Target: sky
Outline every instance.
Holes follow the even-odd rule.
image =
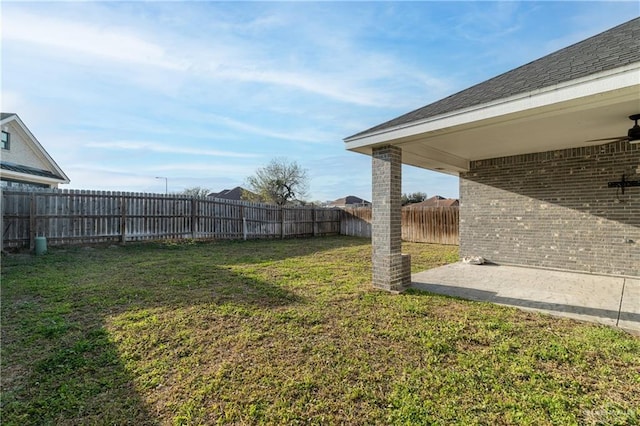
[[[166,1],[160,2],[15,2],[1,1],[1,111],[17,113],[72,181],[60,188],[162,193],[175,192],[198,185],[214,192],[245,185],[246,178],[278,156],[306,168],[309,178],[308,201],[332,200],[349,195],[371,199],[371,157],[345,150],[343,139],[639,16],[640,6],[636,1],[582,2],[255,2]],[[403,191],[458,198],[458,177],[407,166],[403,166]]]

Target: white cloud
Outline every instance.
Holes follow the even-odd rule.
[[[304,129],[294,126],[295,130],[283,131],[273,130],[238,120],[228,117],[212,114],[206,114],[207,119],[214,121],[234,129],[270,138],[292,141],[317,143],[330,141],[335,139],[335,136],[326,132],[308,129]]]
[[[167,145],[153,142],[135,141],[112,141],[110,142],[91,142],[86,144],[87,147],[121,151],[126,150],[136,151],[140,150],[161,153],[179,154],[220,157],[247,158],[259,157],[259,155],[251,153],[226,151],[194,148],[172,145]]]
[[[3,112],[10,112],[17,113],[37,137],[39,136],[38,128],[47,123],[54,123],[61,118],[65,114],[59,109],[55,109],[49,108],[41,103],[34,102],[28,94],[12,90],[7,90],[6,84],[3,84],[0,96],[0,107]]]
[[[234,177],[243,179],[255,173],[256,167],[249,165],[226,164],[214,163],[171,163],[167,164],[150,166],[144,169],[149,172],[176,172],[181,173],[185,176],[191,176],[196,175],[201,176],[222,175],[226,177]]]
[[[467,13],[456,16],[457,25],[455,27],[456,33],[460,36],[474,42],[490,43],[496,40],[504,38],[520,29],[520,24],[523,5],[516,2],[503,2],[491,3],[487,2],[485,3],[470,3]],[[528,7],[525,3],[525,8]]]
[[[107,166],[97,163],[76,163],[68,166],[68,170],[84,171],[142,177],[140,178],[151,179],[163,172],[170,172],[173,177],[180,175],[185,176],[196,176],[200,177],[215,174],[222,174],[226,176],[248,176],[254,172],[256,168],[252,165],[243,165],[216,163],[171,162],[160,164],[142,164],[134,169],[130,167],[119,167]]]
[[[209,27],[202,33],[185,33],[165,34],[154,28],[133,28],[125,22],[113,25],[106,20],[80,23],[70,18],[45,16],[34,12],[12,11],[9,18],[3,19],[3,39],[5,43],[20,42],[45,47],[47,55],[60,56],[86,67],[96,67],[104,74],[110,71],[103,62],[110,61],[116,64],[151,67],[170,72],[171,78],[148,70],[132,68],[127,73],[119,76],[137,85],[150,85],[175,96],[179,94],[179,82],[181,78],[196,77],[213,86],[229,82],[241,84],[265,84],[320,96],[333,101],[362,106],[387,107],[407,107],[406,99],[442,89],[446,82],[423,71],[419,71],[390,54],[366,50],[349,40],[354,34],[341,32],[347,38],[338,45],[327,45],[325,38],[334,39],[330,25],[315,25],[313,34],[302,34],[303,40],[285,49],[260,37],[265,29],[276,30],[295,18],[270,15],[265,18],[257,18],[247,24],[234,23]],[[383,80],[387,80],[400,89],[402,96],[379,89]],[[246,26],[248,34],[240,37],[235,33],[238,26]],[[90,57],[102,59],[102,63],[93,63]]]
[[[178,191],[186,187],[197,186],[222,189],[230,185],[240,185],[246,177],[256,172],[254,166],[239,166],[230,164],[210,163],[171,163],[159,165],[151,165],[145,164],[135,168],[105,166],[98,163],[76,163],[65,167],[65,173],[69,176],[71,183],[63,188],[127,191],[158,192],[164,192],[164,180],[156,178],[159,176],[166,177],[170,192]]]
[[[3,19],[2,37],[4,42],[19,41],[45,46],[76,54],[84,54],[120,62],[142,65],[148,65],[175,70],[186,70],[187,64],[168,56],[163,48],[158,44],[148,41],[125,28],[111,27],[104,25],[89,25],[61,19],[56,19],[23,12],[14,12],[7,18]]]
[[[142,176],[115,170],[102,170],[98,168],[74,167],[70,167],[64,170],[71,180],[70,184],[61,186],[61,189],[82,189],[139,192],[161,192],[160,186],[164,187],[164,181],[161,186],[159,181],[151,176]]]
[[[368,90],[359,90],[351,84],[341,85],[338,78],[323,77],[306,72],[278,71],[266,69],[263,70],[236,68],[218,71],[217,75],[224,78],[249,82],[264,83],[291,87],[339,101],[366,106],[381,106],[387,102],[380,98],[379,92]],[[366,79],[364,75],[361,78]]]

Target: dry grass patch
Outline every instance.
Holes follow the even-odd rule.
[[[2,424],[11,424],[479,424],[638,424],[640,413],[640,340],[612,329],[502,307],[412,291],[397,297],[370,289],[370,244],[359,238],[337,237],[303,240],[134,245],[109,248],[58,250],[39,258],[12,256],[3,259],[2,300]],[[457,260],[457,247],[406,243],[404,249],[412,255],[414,272]]]

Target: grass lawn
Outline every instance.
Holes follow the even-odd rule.
[[[370,245],[367,240],[345,237],[295,240],[168,244],[133,244],[125,247],[54,249],[46,256],[12,255],[2,258],[1,424],[5,425],[80,424],[186,425],[191,424],[534,424],[640,424],[640,339],[614,329],[497,306],[411,291],[398,296],[376,291],[370,288]],[[412,254],[414,272],[457,260],[457,247],[405,243],[404,250]]]

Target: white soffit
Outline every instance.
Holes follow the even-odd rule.
[[[4,169],[0,170],[0,174],[3,178],[17,180],[25,182],[30,182],[50,185],[54,185],[64,183],[59,179],[48,178],[48,177],[30,174],[23,173]]]

